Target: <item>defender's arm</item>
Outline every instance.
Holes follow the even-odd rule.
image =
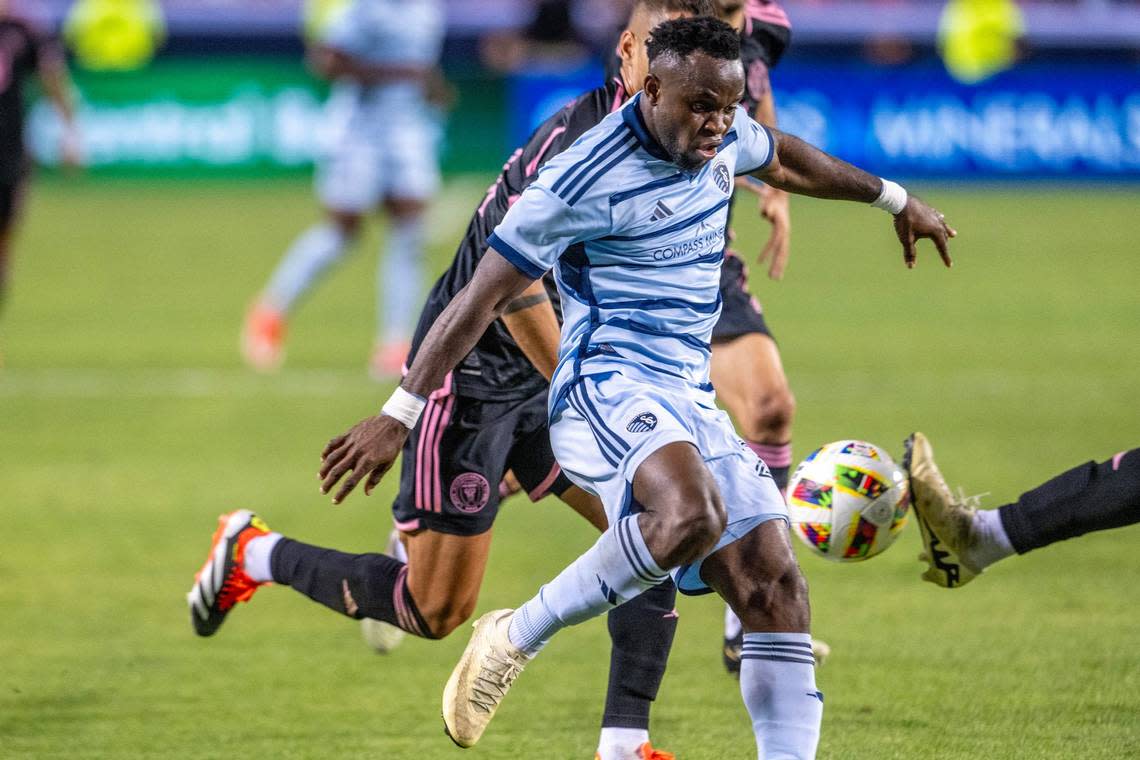
[[[561,328],[542,279],[535,281],[505,308],[502,315],[502,320],[518,345],[531,363],[549,382],[557,365]]]
[[[460,291],[441,314],[425,337],[408,374],[380,414],[361,421],[347,433],[331,440],[322,453],[321,492],[326,493],[351,471],[332,501],[339,504],[366,475],[365,494],[369,493],[395,461],[428,396],[442,385],[446,376],[471,350],[490,324],[534,281],[493,249],[489,249],[480,262],[471,281]]]

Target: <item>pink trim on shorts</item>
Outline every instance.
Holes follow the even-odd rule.
[[[1112,459],[1112,467],[1114,471],[1118,470],[1123,457],[1129,452],[1123,451],[1114,456]]]
[[[556,461],[550,472],[541,483],[528,493],[528,497],[532,502],[536,502],[548,494],[550,488],[561,473],[560,467]]]
[[[749,448],[770,467],[789,467],[792,463],[792,447],[790,443],[775,445],[746,441]]]
[[[449,423],[455,400],[455,396],[449,396],[445,402],[441,413],[433,446],[432,459],[432,471],[433,475],[432,492],[432,507],[435,513],[442,512],[442,487],[440,469],[440,446],[443,432]]]
[[[434,399],[429,399],[422,420],[416,452],[415,486],[414,491],[416,509],[430,509],[430,496],[428,476],[430,469],[430,442],[433,436],[440,409],[438,402]]]
[[[420,529],[421,523],[420,518],[415,518],[411,520],[403,521],[394,520],[394,526],[398,531],[405,532],[412,532]]]

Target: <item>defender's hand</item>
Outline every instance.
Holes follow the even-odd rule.
[[[760,211],[762,216],[772,224],[769,240],[757,259],[761,263],[769,261],[768,275],[771,280],[781,280],[787,265],[790,249],[790,233],[791,225],[788,193],[764,184],[760,193]]]
[[[362,478],[367,477],[364,494],[368,495],[396,460],[410,431],[400,421],[382,414],[361,421],[346,433],[331,440],[321,454],[322,465],[318,475],[322,480],[320,491],[327,494],[347,472],[352,471],[332,500],[334,504],[339,504],[353,491]]]
[[[944,215],[913,195],[908,198],[907,204],[903,211],[894,217],[895,231],[904,249],[904,262],[908,268],[914,268],[916,264],[916,241],[925,238],[933,240],[946,267],[952,267],[952,261],[948,251],[948,239],[956,237],[957,232],[946,223]]]

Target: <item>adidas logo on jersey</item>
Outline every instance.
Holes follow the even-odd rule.
[[[663,201],[658,201],[656,205],[653,213],[651,216],[651,221],[660,221],[673,215],[674,211],[669,208]]]

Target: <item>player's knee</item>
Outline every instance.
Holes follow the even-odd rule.
[[[762,393],[753,393],[748,400],[747,406],[739,421],[745,438],[755,441],[776,442],[783,442],[789,439],[796,409],[795,397],[789,387],[784,387],[768,390]]]
[[[470,619],[476,606],[476,600],[458,599],[447,599],[424,606],[418,605],[421,618],[427,628],[428,638],[435,639],[443,639]]]
[[[727,518],[725,509],[718,495],[710,489],[695,489],[691,492],[677,495],[684,502],[668,512],[669,516],[664,534],[668,537],[664,564],[671,567],[692,562],[707,554],[713,548],[725,529]]]
[[[808,589],[806,579],[794,561],[790,560],[776,571],[764,577],[749,578],[743,601],[746,614],[741,616],[746,622],[758,628],[778,627],[787,630],[807,630],[810,624],[810,611]]]
[[[339,211],[329,211],[329,220],[335,226],[342,236],[348,240],[353,240],[359,235],[363,220],[361,215],[355,212]]]

